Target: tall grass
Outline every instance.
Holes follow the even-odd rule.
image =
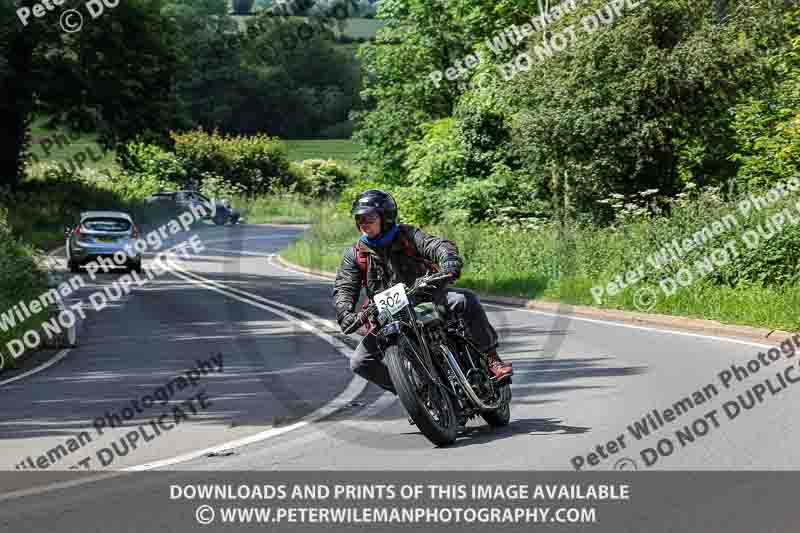
[[[546,225],[538,229],[502,228],[488,225],[454,226],[433,225],[421,228],[431,234],[445,237],[455,242],[465,260],[462,276],[456,285],[492,294],[559,301],[568,303],[718,320],[722,322],[789,330],[800,329],[800,289],[796,251],[800,242],[800,228],[787,228],[761,249],[746,250],[741,246],[743,255],[668,297],[659,289],[658,282],[665,276],[673,276],[681,268],[693,268],[696,261],[731,239],[737,239],[744,229],[752,228],[779,209],[798,199],[790,199],[776,204],[768,210],[737,216],[740,226],[660,269],[652,268],[645,258],[673,239],[688,237],[700,228],[736,210],[736,199],[724,201],[717,196],[706,195],[675,206],[669,216],[631,220],[608,228]],[[339,267],[344,250],[355,243],[359,235],[351,219],[339,211],[317,222],[299,241],[289,246],[282,254],[291,262],[331,272]],[[644,263],[645,278],[612,296],[605,296],[598,305],[589,290],[596,286],[604,287],[618,275],[636,268]],[[637,291],[644,288],[655,290],[656,298],[651,307],[646,300],[637,300]]]
[[[8,212],[6,208],[0,207],[0,313],[5,313],[21,300],[28,301],[37,296],[46,289],[47,283],[45,272],[40,267],[39,259],[33,248],[18,239],[13,233],[8,221]],[[11,368],[15,366],[15,361],[6,348],[6,344],[12,339],[18,338],[28,330],[37,327],[46,317],[47,312],[43,310],[10,329],[6,323],[0,329],[0,372],[4,368]]]
[[[287,193],[269,195],[251,198],[242,196],[236,197],[231,201],[234,207],[240,210],[243,219],[249,224],[263,224],[267,223],[282,224],[313,224],[327,217],[329,212],[333,211],[335,204],[331,201],[311,201],[304,195]]]

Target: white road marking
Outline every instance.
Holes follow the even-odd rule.
[[[627,324],[597,319],[593,319],[571,315],[554,313],[524,308],[511,307],[499,304],[484,303],[485,306],[492,307],[514,311],[521,311],[553,317],[559,317],[573,320],[625,328],[639,330],[670,334],[732,343],[761,348],[769,348],[773,346],[738,339],[693,333],[675,330]]]
[[[337,324],[331,320],[325,319],[302,309],[273,300],[212,280],[203,277],[193,272],[189,272],[173,263],[172,264],[173,268],[180,269],[182,273],[201,281],[205,284],[218,287],[244,297],[254,300],[295,313],[320,323],[335,331],[339,329]],[[334,337],[330,337],[329,342],[335,342],[337,346],[343,349],[350,350],[348,346]]]
[[[276,263],[273,259],[277,254],[271,254],[267,261],[270,266],[284,270],[284,271],[299,274],[309,277],[332,282],[333,281],[331,278],[325,277],[318,275],[296,270],[288,268],[280,264]]]
[[[205,456],[211,453],[238,448],[263,441],[309,425],[330,415],[345,407],[365,390],[368,382],[355,374],[348,386],[339,396],[303,418],[299,421],[284,427],[270,429],[251,436],[167,459],[126,468],[120,471],[146,471],[186,462]],[[171,273],[180,278],[249,305],[268,311],[296,324],[335,347],[343,355],[349,358],[350,347],[338,339],[326,333],[309,323],[276,309],[277,306],[330,326],[331,322],[306,311],[261,297],[241,290],[228,287],[222,283],[210,280],[192,272],[186,270],[170,258],[168,262],[173,269]],[[254,300],[259,300],[273,305],[269,306]],[[241,295],[248,296],[244,299]]]
[[[15,382],[24,378],[38,373],[52,366],[66,357],[73,349],[64,349],[57,353],[56,356],[34,368],[19,375],[0,382],[0,386],[1,386]]]
[[[171,458],[163,460],[121,469],[121,471],[147,471],[193,460],[217,452],[239,448],[269,439],[309,425],[327,417],[344,407],[355,398],[361,394],[367,383],[364,379],[355,375],[346,389],[336,398],[300,420],[288,426],[270,429],[251,436]]]
[[[202,457],[214,452],[238,448],[263,441],[309,425],[325,418],[344,408],[364,391],[369,383],[359,376],[355,375],[347,387],[339,396],[298,421],[285,427],[273,428],[244,438],[163,460],[130,467],[112,472],[100,474],[91,478],[57,483],[47,486],[21,490],[0,495],[0,502],[16,498],[37,495],[60,489],[71,488],[85,484],[107,479],[121,475],[125,472],[146,471],[182,463]],[[250,305],[266,310],[298,324],[304,329],[332,344],[336,349],[349,358],[350,347],[315,327],[292,316],[257,302],[242,298],[224,285],[187,271],[168,259],[174,269],[171,273],[177,277]],[[284,308],[313,319],[330,327],[334,326],[331,321],[323,319],[304,310],[285,305],[279,302],[274,302],[276,306]],[[234,290],[256,299],[271,302],[267,299],[238,290]]]
[[[257,252],[252,252],[241,250],[230,249],[212,248],[204,248],[203,251],[210,251],[226,253],[245,255],[260,257],[270,257],[274,254],[261,253]],[[201,255],[197,254],[193,254],[193,257],[202,257]]]

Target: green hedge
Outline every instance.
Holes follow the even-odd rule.
[[[244,136],[224,136],[215,131],[209,134],[200,130],[184,133],[171,133],[171,137],[174,142],[175,156],[186,174],[187,180],[195,185],[199,185],[203,175],[219,176],[229,183],[241,186],[250,195],[267,193],[276,188],[291,188],[298,178],[290,173],[288,154],[285,144],[278,139],[264,135]]]
[[[47,289],[46,273],[41,270],[35,257],[35,253],[32,247],[24,243],[13,234],[11,226],[8,220],[8,209],[0,206],[0,313],[5,313],[12,307],[22,300],[28,301],[38,296]],[[37,326],[45,316],[41,313],[6,331],[0,327],[0,373],[5,368],[15,367],[13,358],[9,356],[6,345],[11,339],[18,338],[27,330]]]

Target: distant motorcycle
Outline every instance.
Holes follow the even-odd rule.
[[[400,283],[376,295],[366,314],[376,327],[370,334],[377,335],[391,379],[401,401],[411,418],[422,433],[437,446],[451,445],[456,439],[458,427],[473,417],[480,416],[491,426],[497,427],[509,424],[511,395],[510,377],[498,384],[490,375],[486,361],[468,335],[463,319],[449,317],[448,308],[433,303],[430,291],[436,287],[431,284],[450,278],[450,273],[428,274],[417,279],[411,289]],[[356,331],[362,324],[358,320],[343,333],[350,334]]]

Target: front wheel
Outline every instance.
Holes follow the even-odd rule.
[[[388,346],[385,352],[384,360],[397,393],[409,415],[423,434],[436,446],[445,446],[455,442],[457,434],[457,417],[451,400],[446,390],[430,381],[426,376],[419,375],[411,361],[414,356],[407,341],[401,336],[398,345]]]

